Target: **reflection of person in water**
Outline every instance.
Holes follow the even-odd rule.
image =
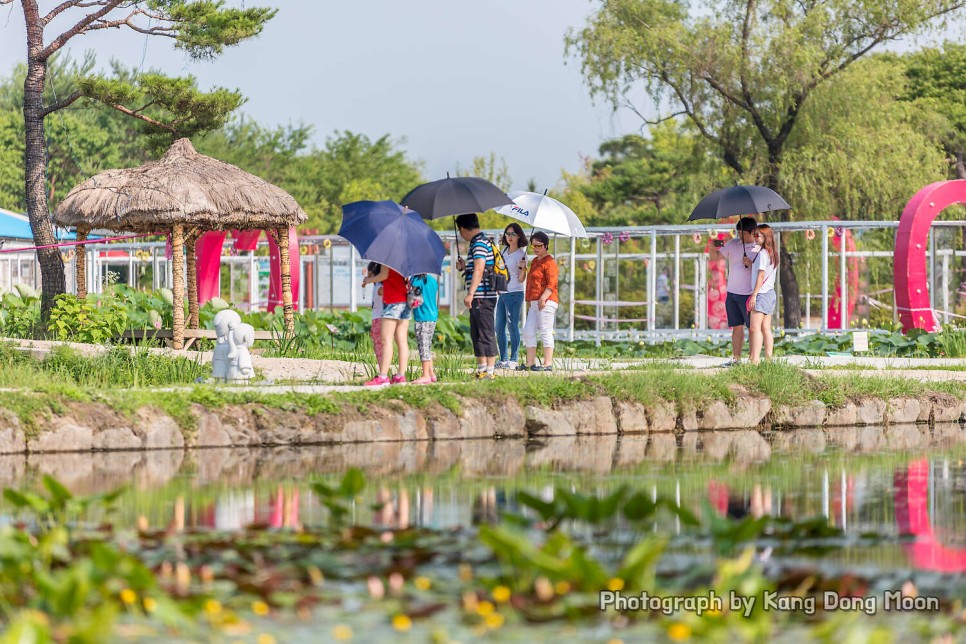
[[[381,527],[394,528],[405,530],[410,526],[410,501],[408,491],[403,488],[399,489],[397,497],[393,499],[391,492],[385,487],[381,487],[376,494],[376,505],[379,509],[375,510],[373,519],[375,524]]]
[[[729,490],[726,484],[712,479],[708,485],[708,492],[709,500],[719,515],[735,519],[743,519],[749,515],[756,519],[766,515],[773,516],[771,487],[767,487],[763,490],[760,484],[754,484],[750,496],[737,494]]]
[[[499,520],[501,511],[518,509],[515,497],[508,497],[504,489],[498,490],[494,487],[490,486],[475,497],[472,506],[472,525],[478,525],[482,523],[493,524]]]

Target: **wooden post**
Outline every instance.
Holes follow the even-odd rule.
[[[76,246],[75,263],[75,276],[77,297],[80,299],[85,299],[87,294],[86,262],[86,244],[80,244]],[[82,242],[87,240],[89,232],[89,228],[85,226],[77,226],[76,237],[77,241]]]
[[[184,349],[185,316],[184,309],[184,226],[177,224],[172,227],[172,238],[173,254],[172,263],[173,289],[173,349],[178,350]]]
[[[286,227],[275,230],[276,238],[280,253],[280,272],[281,280],[283,309],[286,333],[289,334],[294,334],[294,318],[289,249],[290,230]]]
[[[186,237],[187,280],[188,300],[188,328],[194,329],[198,329],[200,325],[198,295],[197,264],[196,244],[199,238],[199,234],[195,231],[191,231]]]

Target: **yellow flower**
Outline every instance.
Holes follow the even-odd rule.
[[[691,631],[690,627],[682,623],[674,623],[668,628],[667,633],[668,637],[673,641],[685,641],[691,638]]]
[[[214,599],[210,599],[205,602],[204,608],[205,612],[210,614],[215,615],[219,614],[222,610],[222,606],[219,601]]]
[[[431,581],[429,578],[422,576],[415,578],[413,583],[417,589],[425,591],[430,589],[431,585]]]
[[[151,613],[155,611],[157,607],[157,602],[154,598],[150,597],[145,597],[143,601],[144,610],[149,613]]]
[[[129,588],[124,588],[120,593],[120,598],[123,603],[129,605],[134,604],[137,600],[137,596],[136,592]]]
[[[609,639],[607,644],[623,644],[623,640],[617,639],[618,638],[614,638],[610,640]]]
[[[251,608],[254,613],[259,616],[264,616],[270,612],[270,608],[266,602],[259,600],[257,600],[252,602]]]
[[[480,601],[475,611],[481,616],[485,617],[494,613],[495,612],[495,608],[494,604],[488,601]]]
[[[558,595],[562,595],[566,594],[570,591],[571,587],[569,582],[563,581],[557,581],[554,586],[554,590]]]
[[[493,589],[492,594],[494,600],[498,603],[505,603],[509,601],[512,595],[511,590],[507,587],[503,585],[499,585]]]
[[[623,589],[625,585],[624,580],[619,578],[613,578],[608,581],[607,586],[608,590],[613,591],[619,591]]]
[[[347,641],[353,638],[353,632],[350,626],[344,625],[338,625],[333,628],[332,633],[333,638],[339,641]]]
[[[276,644],[276,639],[272,635],[268,634],[260,634],[257,639],[257,644]]]
[[[392,619],[392,626],[398,631],[405,632],[410,630],[412,626],[412,621],[406,614],[397,614]]]
[[[306,569],[312,582],[316,586],[321,586],[324,582],[324,575],[318,567],[314,566],[310,566]]]
[[[484,618],[484,622],[487,627],[491,629],[497,629],[503,626],[505,620],[502,614],[498,613],[495,613],[488,615]]]

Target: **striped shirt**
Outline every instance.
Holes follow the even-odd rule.
[[[487,239],[484,233],[480,232],[471,239],[464,275],[464,280],[465,288],[468,290],[473,278],[475,264],[475,260],[481,258],[485,259],[485,266],[491,270],[494,265],[495,259],[491,244]],[[475,297],[488,298],[495,298],[499,295],[491,289],[485,273],[475,293]]]

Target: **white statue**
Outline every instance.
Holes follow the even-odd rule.
[[[235,359],[230,365],[228,377],[230,381],[240,381],[247,382],[255,375],[250,350],[254,343],[255,335],[254,327],[246,323],[241,323],[235,328],[232,338],[236,354]]]
[[[241,319],[238,313],[229,309],[224,309],[216,314],[214,321],[216,336],[216,345],[213,352],[212,365],[212,377],[217,382],[225,382],[233,380],[237,377],[237,362],[238,352],[235,341],[236,332],[242,324]],[[250,364],[250,354],[248,360]]]

